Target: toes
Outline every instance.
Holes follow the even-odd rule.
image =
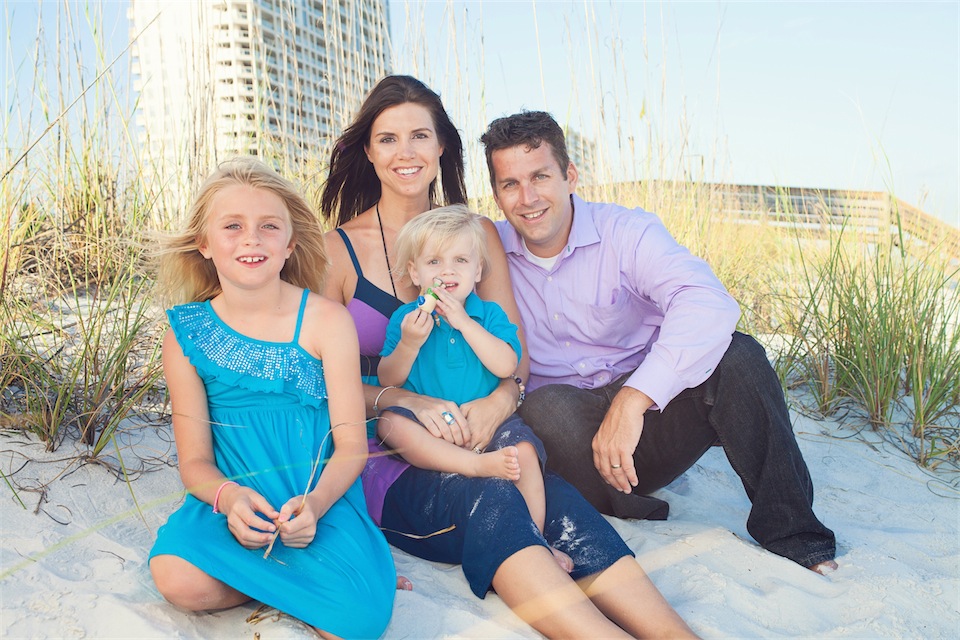
[[[826,575],[838,569],[838,564],[832,560],[828,560],[809,567],[810,570],[822,575]]]

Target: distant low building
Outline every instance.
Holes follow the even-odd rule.
[[[801,229],[822,234],[843,231],[869,238],[891,235],[895,242],[911,243],[918,248],[935,247],[955,261],[960,261],[960,230],[885,192],[748,185],[715,184],[709,185],[721,199],[722,206],[719,214],[725,218],[743,224],[767,225],[790,229]]]

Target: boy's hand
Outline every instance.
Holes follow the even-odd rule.
[[[415,308],[404,317],[401,323],[401,342],[413,349],[418,350],[424,344],[434,325],[433,319],[430,313]]]
[[[462,330],[465,324],[471,320],[465,311],[463,304],[441,287],[434,289],[438,296],[437,306],[436,308],[438,313],[447,320],[451,327],[457,330]]]

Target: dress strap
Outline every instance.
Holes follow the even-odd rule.
[[[292,341],[294,344],[298,344],[306,305],[310,291],[304,288],[298,314],[295,331],[295,334]]]
[[[359,278],[363,278],[363,275],[358,258],[347,235],[343,229],[338,227],[336,230],[341,237],[344,243]]]

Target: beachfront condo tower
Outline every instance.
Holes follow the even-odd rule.
[[[134,86],[139,95],[136,124],[145,171],[156,171],[168,188],[185,187],[189,191],[222,160],[239,155],[258,156],[280,168],[320,161],[329,154],[331,143],[354,114],[366,92],[389,70],[389,21],[387,0],[196,0],[172,2],[168,0],[131,0],[129,8]]]

